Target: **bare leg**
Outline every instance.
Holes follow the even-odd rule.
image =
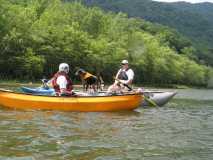
[[[114,84],[109,87],[107,91],[107,93],[121,93],[121,87],[114,83]]]

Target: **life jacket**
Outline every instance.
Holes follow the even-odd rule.
[[[72,91],[73,89],[73,84],[71,80],[65,72],[58,72],[53,76],[52,81],[52,85],[57,95],[57,93],[60,93],[60,88],[58,84],[57,83],[57,78],[60,76],[64,76],[66,78],[67,82],[66,91]]]
[[[119,72],[118,79],[123,80],[128,80],[128,77],[126,73],[129,69],[128,67],[126,70],[122,70]]]
[[[86,73],[82,75],[82,78],[85,80],[90,77],[92,77],[96,78],[97,77],[93,75],[88,72],[86,72]]]

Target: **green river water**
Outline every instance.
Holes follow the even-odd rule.
[[[122,112],[94,113],[64,112],[56,111],[23,111],[0,108],[0,160],[209,160],[213,159],[213,90],[185,89],[183,90],[177,90],[178,94],[165,107],[149,108],[139,108],[134,111]]]

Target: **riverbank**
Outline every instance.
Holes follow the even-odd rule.
[[[37,87],[41,86],[42,83],[39,81],[31,82],[27,81],[11,80],[0,80],[0,86],[3,87],[15,87],[24,86],[33,87]],[[161,88],[168,89],[166,88],[171,89],[181,89],[198,88],[206,88],[204,87],[182,85],[170,84],[161,85],[157,84],[135,84],[134,87],[135,88],[141,87],[146,88],[150,88],[163,89]],[[81,88],[82,86],[80,82],[74,82],[74,87]],[[106,86],[104,87],[107,87],[111,84],[108,83],[104,85]]]

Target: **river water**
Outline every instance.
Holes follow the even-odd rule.
[[[93,160],[183,160],[208,160],[213,159],[213,90],[183,89],[185,90],[177,90],[178,94],[165,107],[147,108],[139,108],[134,111],[122,112],[96,113],[63,112],[57,111],[23,111],[0,108],[0,160]]]

